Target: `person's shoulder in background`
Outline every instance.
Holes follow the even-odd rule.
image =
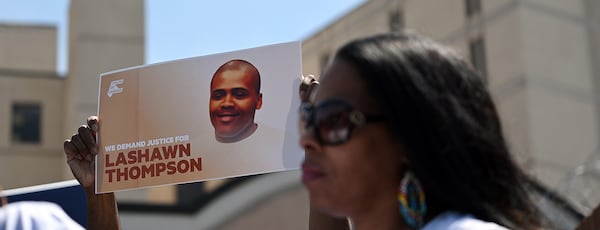
[[[62,208],[54,203],[38,201],[22,201],[18,202],[10,203],[0,208],[0,229],[11,230],[26,230],[49,229],[66,229],[70,230],[75,229],[84,229],[66,214]]]

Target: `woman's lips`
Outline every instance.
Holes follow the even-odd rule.
[[[321,169],[318,165],[308,162],[304,161],[302,165],[302,182],[306,184],[312,182],[325,176],[325,175]]]

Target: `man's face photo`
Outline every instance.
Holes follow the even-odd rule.
[[[262,104],[262,95],[260,92],[260,77],[258,71],[254,66],[247,62],[239,60],[234,60],[222,65],[215,73],[211,82],[211,86],[209,108],[209,112],[212,124],[215,129],[215,136],[218,141],[226,143],[230,143],[239,141],[249,136],[256,130],[257,126],[254,121],[255,111],[261,108]]]

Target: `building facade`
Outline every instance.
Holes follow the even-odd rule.
[[[447,1],[425,0],[414,1],[372,0],[305,40],[303,44],[303,73],[319,74],[335,49],[345,42],[354,38],[406,28],[431,37],[454,48],[468,58],[476,68],[483,74],[500,112],[504,130],[513,154],[524,168],[551,188],[560,189],[570,172],[598,152],[600,121],[600,74],[598,70],[599,42],[599,3],[593,0],[561,1],[514,0],[487,1],[473,0],[453,0]]]
[[[60,143],[64,138],[56,133],[62,133],[64,102],[63,104],[64,79],[56,74],[56,30],[55,26],[39,25],[0,24],[0,170],[0,184],[6,189],[58,181],[56,180],[63,177],[64,159]]]
[[[600,28],[600,2],[592,0],[560,1],[514,0],[485,1],[477,0],[451,0],[447,1],[425,0],[371,0],[305,40],[303,44],[303,73],[319,74],[338,46],[354,38],[406,28],[431,37],[438,41],[451,46],[468,58],[476,69],[482,73],[495,100],[512,153],[524,169],[547,186],[562,193],[582,210],[588,212],[590,206],[600,202],[600,196],[589,195],[594,193],[593,189],[600,189],[597,176],[591,176],[600,171],[600,149],[599,145],[600,117]],[[588,204],[577,204],[588,199]]]

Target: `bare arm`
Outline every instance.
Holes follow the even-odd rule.
[[[88,229],[92,230],[101,229],[111,230],[120,228],[118,213],[114,193],[99,194],[95,194],[95,170],[94,166],[95,157],[98,153],[98,147],[96,141],[96,133],[98,129],[98,117],[92,116],[87,119],[87,125],[83,125],[79,127],[78,132],[69,139],[64,141],[64,150],[67,158],[67,162],[73,174],[82,186],[85,192],[87,201],[88,223]]]
[[[86,192],[87,203],[88,223],[87,229],[91,230],[120,229],[120,226],[117,207],[114,193],[97,194],[92,190]]]

